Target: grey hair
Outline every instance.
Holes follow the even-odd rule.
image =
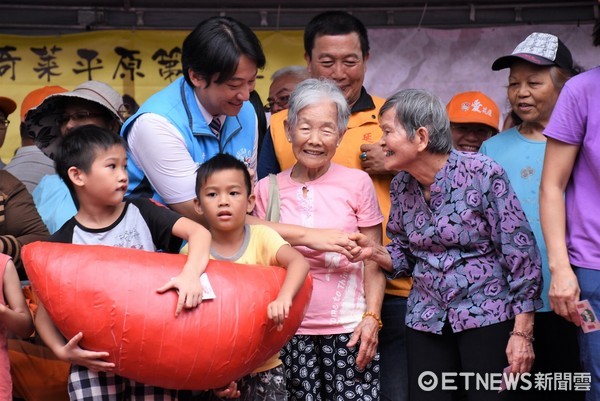
[[[302,80],[309,78],[309,74],[307,69],[305,66],[297,65],[293,65],[291,66],[283,67],[274,72],[271,77],[271,81],[274,81],[279,78],[283,76],[290,76],[297,79]]]
[[[400,91],[389,97],[379,111],[379,118],[387,111],[394,108],[395,114],[395,121],[403,127],[407,134],[407,138],[412,141],[415,138],[416,132],[420,127],[424,127],[428,130],[429,136],[429,141],[426,150],[432,153],[439,154],[449,154],[452,148],[452,139],[451,135],[450,124],[445,107],[439,98],[433,94],[425,90],[417,89],[406,89]]]
[[[287,119],[289,125],[292,129],[296,127],[299,112],[305,108],[316,104],[324,100],[329,100],[335,104],[337,111],[337,120],[338,134],[341,135],[345,132],[350,114],[350,109],[346,99],[341,91],[332,81],[325,79],[315,79],[311,78],[303,81],[296,86],[291,95],[289,102],[288,116]]]

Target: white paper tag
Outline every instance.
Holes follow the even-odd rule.
[[[203,289],[202,300],[208,300],[216,298],[216,296],[213,289],[211,285],[208,277],[206,273],[203,273],[200,277],[201,284]]]

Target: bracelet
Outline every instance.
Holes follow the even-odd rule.
[[[534,342],[535,339],[532,334],[528,334],[524,332],[518,331],[510,331],[509,334],[510,336],[514,336],[513,335],[522,337],[531,342]]]
[[[377,321],[378,325],[378,329],[381,330],[383,326],[382,320],[381,319],[378,314],[377,314],[373,312],[366,312],[362,314],[362,319],[364,319],[369,316],[373,318]]]

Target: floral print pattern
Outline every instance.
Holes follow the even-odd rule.
[[[430,188],[430,203],[426,202],[418,182],[409,173],[401,172],[392,181],[390,193],[392,204],[387,233],[392,242],[387,246],[393,261],[393,277],[412,275],[414,282],[408,301],[407,326],[417,330],[441,334],[444,323],[448,320],[454,332],[480,327],[508,320],[521,313],[534,311],[542,306],[540,295],[542,285],[541,262],[535,239],[517,198],[502,167],[486,156],[452,151],[447,162],[437,174]]]

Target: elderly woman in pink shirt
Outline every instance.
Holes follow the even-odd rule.
[[[283,355],[290,400],[378,399],[379,387],[379,356],[377,352],[378,331],[381,327],[380,312],[386,278],[375,263],[352,262],[340,253],[315,251],[305,247],[296,247],[310,262],[314,288],[311,301],[301,327],[284,349]],[[297,161],[293,167],[278,174],[277,179],[280,202],[280,222],[315,228],[333,228],[347,232],[359,231],[375,242],[381,243],[381,224],[383,220],[372,182],[367,173],[357,169],[351,169],[331,162],[345,130],[350,113],[345,97],[335,84],[325,80],[310,79],[298,84],[291,96],[285,130]],[[266,214],[269,196],[269,176],[257,184],[255,214],[262,219]]]

